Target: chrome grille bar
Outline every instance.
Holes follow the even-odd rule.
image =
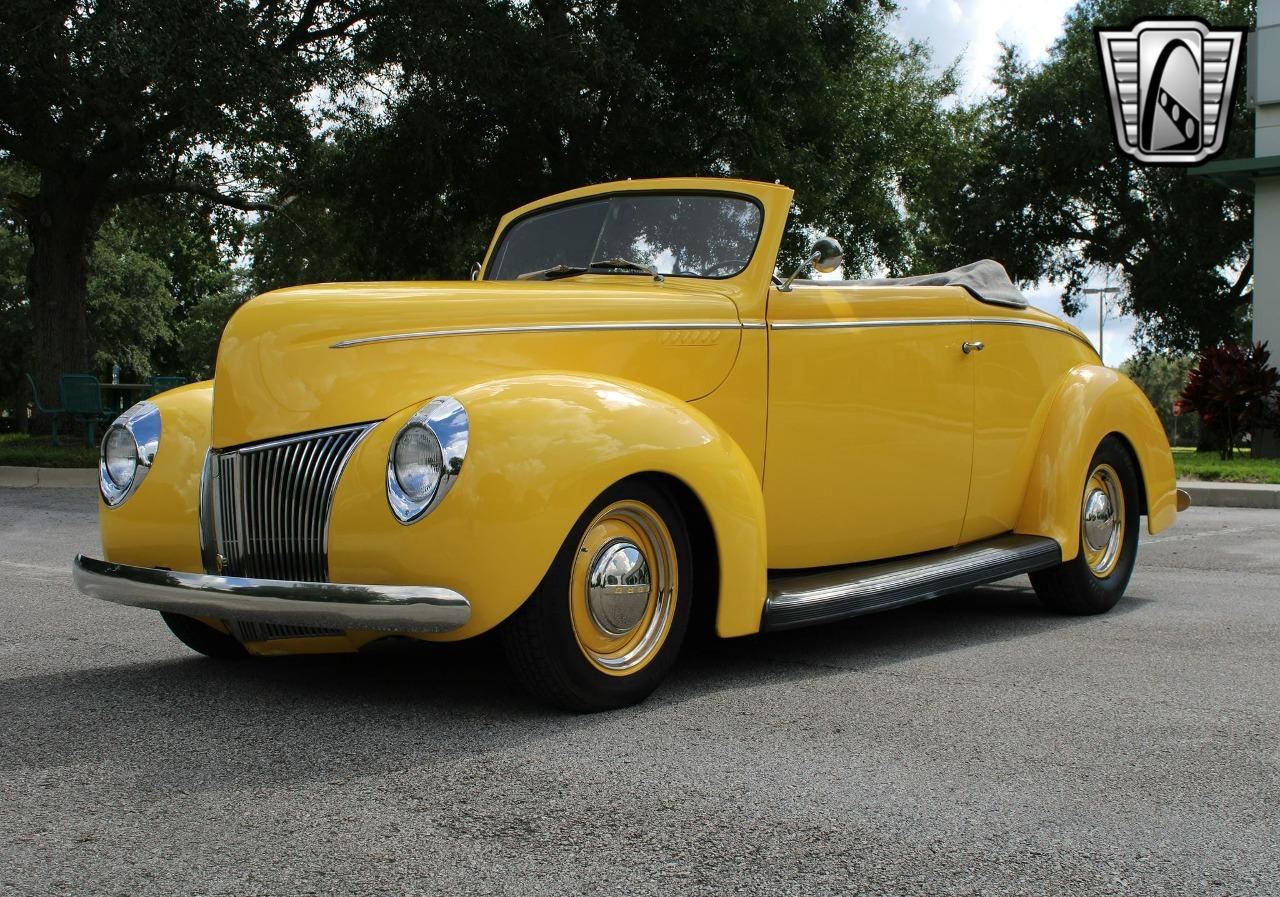
[[[334,493],[342,471],[355,448],[373,424],[362,424],[211,453],[210,471],[214,482],[207,484],[209,499],[205,504],[205,513],[212,514],[212,529],[217,568],[206,572],[232,576],[306,582],[328,582],[327,549],[328,522]]]

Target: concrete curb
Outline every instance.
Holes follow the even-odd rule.
[[[96,468],[48,468],[0,466],[0,487],[79,487],[96,485],[98,473]]]
[[[1220,507],[1266,509],[1280,509],[1280,484],[1263,484],[1193,481],[1179,481],[1178,487],[1186,491],[1191,497],[1193,507]]]

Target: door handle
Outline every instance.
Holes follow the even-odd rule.
[[[981,351],[986,347],[983,341],[967,341],[962,344],[962,350],[966,355],[971,353],[973,351]]]

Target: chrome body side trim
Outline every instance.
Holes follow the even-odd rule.
[[[843,329],[926,326],[965,325],[986,325],[1031,327],[1061,334],[1074,338],[1096,352],[1092,344],[1085,338],[1064,327],[1041,321],[1006,318],[978,317],[955,317],[951,318],[877,319],[857,319],[798,321],[774,321],[769,323],[769,327],[774,330]]]
[[[807,573],[799,572],[771,576],[762,622],[762,630],[789,629],[894,608],[1020,574],[1050,567],[1062,562],[1060,546],[1051,538],[1009,534],[966,545],[906,558],[867,563]]]
[[[973,319],[965,318],[914,318],[910,319],[843,319],[821,320],[779,321],[768,322],[771,330],[837,329],[854,329],[896,327],[923,326],[966,325],[972,323]]]
[[[450,589],[427,586],[366,585],[339,583],[315,583],[219,576],[123,565],[78,555],[73,563],[73,579],[78,589],[86,595],[119,604],[192,616],[333,629],[399,632],[444,632],[456,629],[468,622],[472,610],[466,598]]]
[[[631,331],[714,330],[736,330],[742,327],[738,322],[588,322],[568,324],[543,324],[464,328],[409,332],[356,338],[345,340],[332,344],[330,348],[339,349],[384,342],[477,335],[555,332]]]
[[[724,323],[716,322],[630,322],[558,324],[463,328],[399,333],[348,339],[332,344],[329,348],[340,349],[376,343],[473,335],[560,332],[723,330],[751,330],[768,328],[774,330],[841,329],[923,326],[964,325],[995,325],[1032,327],[1071,336],[1093,349],[1089,341],[1067,329],[1047,322],[1006,318],[962,318],[866,319]]]

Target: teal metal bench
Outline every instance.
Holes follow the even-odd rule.
[[[187,384],[185,378],[178,376],[154,376],[148,379],[152,389],[152,395]]]
[[[37,413],[48,415],[51,419],[52,444],[56,446],[61,445],[58,430],[58,421],[60,415],[67,413],[65,408],[60,406],[45,406],[40,400],[34,379],[30,373],[23,373],[30,387],[34,407]]]
[[[86,425],[86,442],[90,445],[96,444],[96,431],[98,424],[113,416],[104,405],[100,383],[95,375],[82,373],[62,374],[59,379],[59,390],[64,411],[77,422]]]

